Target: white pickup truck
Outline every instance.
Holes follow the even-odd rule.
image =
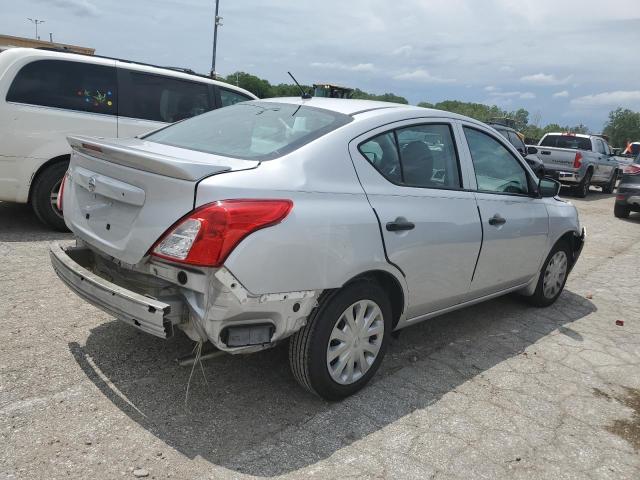
[[[601,186],[604,193],[613,193],[617,180],[621,174],[619,165],[607,142],[601,136],[593,135],[566,133],[547,133],[540,141],[536,147],[529,147],[529,153],[535,153],[544,164],[545,174],[560,181],[564,185],[576,187],[578,196],[583,198],[587,196],[590,185]]]

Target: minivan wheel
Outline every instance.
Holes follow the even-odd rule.
[[[549,254],[542,268],[534,294],[526,299],[533,305],[539,307],[545,307],[554,303],[563,291],[568,276],[570,265],[570,249],[566,242],[561,241],[555,245]]]
[[[289,356],[292,373],[298,382],[309,391],[328,400],[338,400],[353,394],[365,386],[377,371],[385,354],[392,327],[390,302],[384,290],[376,283],[365,278],[349,284],[321,299],[320,303],[307,320],[307,324],[290,339]]]
[[[56,204],[58,193],[62,179],[68,167],[68,161],[56,163],[47,168],[39,174],[34,183],[31,195],[31,205],[36,215],[41,222],[56,230],[65,232],[68,231],[61,211],[57,208]]]

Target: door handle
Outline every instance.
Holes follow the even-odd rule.
[[[541,151],[541,154],[544,155],[551,155],[551,152],[549,151]]]
[[[506,223],[506,219],[499,215],[500,214],[496,214],[491,218],[490,218],[488,222],[489,224],[494,226],[498,226],[502,225]]]
[[[415,228],[415,224],[411,222],[404,220],[398,220],[386,223],[386,230],[392,232],[404,231],[411,230]]]

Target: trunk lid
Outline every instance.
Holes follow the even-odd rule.
[[[137,264],[163,233],[178,220],[193,209],[197,183],[202,179],[212,175],[255,168],[259,165],[258,161],[234,159],[155,143],[133,138],[119,140],[75,136],[67,138],[73,150],[64,190],[63,211],[67,225],[80,239],[101,251],[127,264]]]

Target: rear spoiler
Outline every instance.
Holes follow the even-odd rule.
[[[232,170],[232,165],[216,165],[215,159],[226,160],[226,158],[212,155],[208,162],[194,160],[193,158],[185,159],[161,154],[137,148],[133,145],[125,145],[122,140],[82,136],[68,136],[67,140],[74,151],[96,158],[128,167],[168,177],[191,181],[196,181],[208,176]],[[130,143],[137,139],[127,139],[126,142]],[[231,164],[236,159],[228,159]],[[138,140],[142,145],[144,140]]]

